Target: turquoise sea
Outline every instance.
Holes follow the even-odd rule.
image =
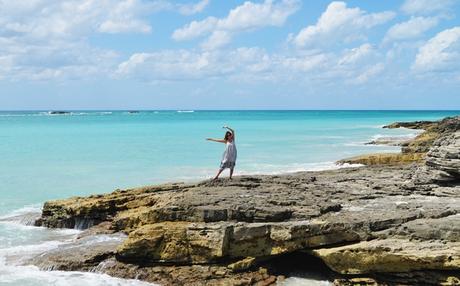
[[[17,215],[39,211],[42,203],[47,200],[72,196],[109,192],[115,189],[172,181],[190,181],[211,178],[217,170],[223,150],[222,144],[205,141],[206,137],[222,138],[224,134],[223,125],[228,125],[236,130],[236,142],[238,157],[235,174],[268,174],[337,168],[334,162],[339,159],[365,153],[398,151],[399,147],[365,145],[365,143],[382,136],[414,137],[419,131],[406,129],[388,130],[380,127],[396,121],[431,120],[460,114],[460,111],[201,111],[142,111],[134,113],[126,111],[73,111],[67,114],[55,115],[46,111],[0,112],[0,285],[81,285],[82,278],[90,285],[142,285],[141,282],[115,279],[99,274],[91,274],[41,271],[31,266],[19,266],[29,254],[51,249],[73,238],[77,230],[50,230],[23,225],[14,219]],[[290,285],[311,285],[309,280],[293,279]]]

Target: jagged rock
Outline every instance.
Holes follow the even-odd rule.
[[[460,131],[459,131],[445,135],[436,140],[427,155],[425,165],[419,168],[416,173],[413,180],[414,184],[421,184],[444,183],[456,181],[460,180]]]
[[[427,155],[426,161],[426,165],[437,170],[442,171],[446,173],[454,179],[456,178],[460,178],[460,132],[455,132],[455,133],[444,136],[436,141],[430,149]]]

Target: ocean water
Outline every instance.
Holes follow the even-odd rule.
[[[413,137],[419,131],[404,129],[381,129],[383,125],[397,121],[434,120],[460,114],[460,111],[142,111],[136,114],[123,111],[76,111],[62,115],[52,115],[45,111],[13,112],[0,112],[0,285],[78,285],[83,279],[89,285],[146,285],[142,282],[117,279],[94,273],[44,272],[32,266],[21,266],[28,256],[73,240],[78,230],[50,230],[22,225],[24,221],[15,218],[25,213],[38,212],[42,203],[47,200],[79,195],[110,192],[114,189],[173,181],[191,181],[211,178],[217,171],[224,145],[217,143],[205,141],[206,137],[222,138],[224,134],[223,124],[235,128],[238,157],[235,174],[268,174],[337,168],[334,162],[339,159],[365,153],[398,151],[399,147],[365,145],[365,143],[380,137]],[[309,279],[292,278],[287,285],[307,285]]]

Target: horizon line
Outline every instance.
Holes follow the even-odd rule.
[[[96,112],[99,111],[109,111],[114,112],[121,111],[119,112],[126,111],[126,112],[133,111],[145,112],[154,111],[456,111],[460,112],[460,108],[458,109],[204,109],[182,108],[178,108],[176,109],[10,109],[0,110],[0,112],[38,112],[61,111],[65,112],[82,111]]]

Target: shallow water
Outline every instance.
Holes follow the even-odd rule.
[[[116,279],[100,274],[53,272],[43,272],[32,266],[18,266],[29,255],[50,249],[74,238],[77,232],[71,230],[50,230],[22,225],[28,221],[18,221],[13,218],[22,213],[38,212],[42,203],[47,200],[72,196],[108,192],[116,188],[180,180],[185,181],[210,178],[218,167],[223,148],[221,144],[204,141],[206,137],[223,137],[222,125],[230,125],[236,129],[238,156],[236,174],[269,174],[308,170],[316,170],[336,168],[335,161],[342,158],[372,152],[398,151],[399,147],[375,146],[363,144],[383,136],[400,137],[416,136],[417,131],[408,129],[388,130],[380,127],[395,121],[432,120],[460,113],[452,111],[197,111],[142,111],[138,113],[103,111],[86,112],[78,111],[63,115],[51,115],[46,112],[0,112],[0,216],[0,285],[81,285],[83,280],[88,285],[145,285],[140,282]],[[312,279],[289,278],[284,285],[328,285],[323,281],[317,281],[313,284]]]

